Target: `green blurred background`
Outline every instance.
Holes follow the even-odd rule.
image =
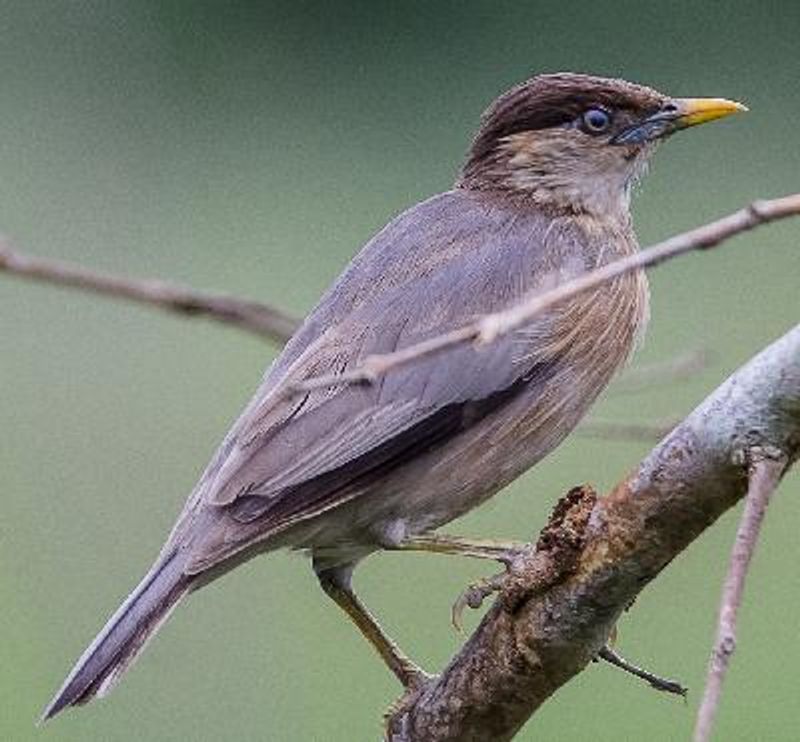
[[[394,214],[451,183],[483,107],[507,87],[539,71],[573,70],[623,76],[680,95],[727,96],[748,102],[751,114],[680,135],[661,150],[634,207],[644,245],[732,210],[752,199],[791,193],[800,184],[800,7],[797,3],[289,2],[139,2],[0,2],[0,229],[22,249],[131,275],[159,276],[274,302],[298,314],[307,310],[362,243]],[[283,554],[252,562],[196,595],[179,610],[113,696],[36,730],[34,720],[79,653],[146,570],[200,471],[274,355],[274,348],[236,330],[0,276],[0,558],[0,740],[375,740],[398,687],[346,620],[323,597],[304,558]],[[668,359],[690,348],[711,348],[711,366],[690,380],[634,396],[610,393],[594,412],[596,419],[643,423],[686,413],[739,364],[798,321],[799,221],[759,229],[714,253],[678,260],[652,273],[653,321],[637,364]],[[607,666],[592,666],[545,706],[518,738],[557,740],[687,740],[702,687],[722,576],[737,521],[733,511],[663,573],[620,624],[620,648],[627,656],[690,685],[689,704],[664,697]],[[741,616],[740,645],[721,706],[719,740],[797,740],[800,588],[797,573],[800,477],[786,479],[769,515]],[[378,555],[359,569],[356,586],[404,647],[429,670],[439,669],[461,641],[449,626],[449,604],[468,581],[493,570],[490,566],[435,556]],[[559,495],[576,482],[611,486],[649,450],[650,442],[598,440],[576,435],[526,478],[451,530],[474,535],[530,538]]]

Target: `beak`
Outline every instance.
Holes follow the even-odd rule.
[[[685,98],[681,99],[675,99],[671,102],[676,108],[675,124],[677,130],[705,123],[728,116],[735,113],[748,111],[747,107],[740,103],[722,98]]]
[[[747,107],[740,103],[722,98],[678,98],[668,100],[656,113],[625,129],[613,138],[612,144],[638,144],[663,138],[679,130],[716,120],[740,112],[747,112]]]

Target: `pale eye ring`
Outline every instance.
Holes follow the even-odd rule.
[[[607,132],[611,125],[611,115],[605,110],[598,108],[592,108],[585,111],[582,116],[582,122],[584,131],[591,134],[601,134]]]

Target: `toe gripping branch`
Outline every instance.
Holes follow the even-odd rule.
[[[491,594],[498,593],[504,609],[512,614],[517,612],[526,601],[565,580],[577,570],[586,541],[589,521],[598,497],[594,489],[586,484],[573,488],[558,502],[535,544],[509,552],[503,562],[506,568],[504,572],[470,584],[453,605],[452,620],[457,630],[461,630],[461,619],[465,606],[477,610]],[[607,645],[598,652],[595,661],[600,659],[643,680],[657,690],[685,697],[688,690],[677,681],[661,677],[630,663]]]
[[[471,583],[452,606],[452,622],[460,632],[462,625],[461,619],[464,608],[479,609],[490,594],[499,593],[505,609],[513,613],[528,599],[563,580],[575,571],[585,543],[585,534],[589,519],[597,499],[597,493],[588,485],[582,485],[573,488],[557,503],[546,526],[542,530],[536,543],[507,554],[508,558],[502,560],[506,567],[505,572]]]

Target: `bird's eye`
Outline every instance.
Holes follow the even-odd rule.
[[[611,122],[611,117],[609,113],[602,109],[594,108],[584,112],[582,116],[582,127],[587,133],[594,134],[600,134],[605,132],[610,128]]]

